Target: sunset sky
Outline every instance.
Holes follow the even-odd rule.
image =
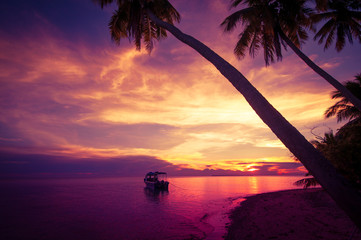
[[[157,43],[151,55],[144,51],[136,51],[134,45],[126,39],[118,46],[111,41],[107,24],[115,7],[101,8],[90,0],[22,0],[18,1],[4,0],[0,4],[0,177],[96,175],[94,176],[121,176],[140,175],[152,170],[162,170],[174,175],[249,174],[303,174],[301,164],[295,161],[290,153],[253,111],[244,99],[214,67],[189,47],[181,43],[172,36]],[[206,44],[241,71],[254,86],[309,140],[315,139],[311,131],[317,135],[339,127],[334,119],[325,119],[323,115],[325,109],[335,103],[330,97],[332,87],[304,64],[290,49],[284,53],[283,61],[265,68],[261,50],[256,58],[246,57],[238,61],[232,52],[241,28],[230,34],[224,34],[219,24],[234,10],[229,10],[229,0],[170,0],[182,17],[182,21],[175,26]],[[352,80],[357,73],[361,72],[361,45],[356,42],[338,53],[332,48],[324,52],[322,47],[313,41],[313,32],[302,50],[321,67],[341,82]]]

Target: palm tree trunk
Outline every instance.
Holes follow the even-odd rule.
[[[347,88],[321,68],[317,65],[310,59],[297,47],[294,44],[284,33],[283,31],[279,31],[282,38],[287,44],[304,62],[313,70],[322,77],[329,83],[334,87],[341,92],[343,96],[347,98],[361,113],[361,100],[360,100],[351,93]]]
[[[154,23],[168,31],[179,40],[193,48],[216,67],[224,77],[226,77],[237,90],[244,96],[246,100],[263,121],[283,143],[303,164],[308,170],[339,205],[350,217],[361,230],[361,195],[346,179],[336,172],[336,170],[327,159],[308,142],[301,133],[286,120],[258,91],[239,71],[213,51],[208,47],[196,39],[180,31],[178,28],[159,19],[149,10],[148,15]]]

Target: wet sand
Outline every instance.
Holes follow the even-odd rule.
[[[225,239],[235,240],[284,239],[304,239],[311,240],[316,239],[339,240],[348,239],[357,240],[361,240],[361,233],[352,222],[328,195],[325,191],[319,188],[304,190],[305,189],[296,190],[292,190],[268,193],[261,194],[249,197],[231,212],[230,217],[231,221]]]

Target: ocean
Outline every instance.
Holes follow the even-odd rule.
[[[213,177],[169,177],[169,191],[157,192],[145,188],[142,177],[62,179],[16,180],[0,180],[0,187],[1,194],[0,203],[0,239],[9,240],[81,240],[153,240],[220,239],[225,234],[229,211],[240,203],[247,196],[260,193],[298,188],[292,184],[303,176],[286,177],[282,176],[215,176]]]

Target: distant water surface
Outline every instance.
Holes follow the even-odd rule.
[[[228,220],[227,213],[246,196],[266,192],[296,188],[292,183],[302,177],[225,177],[179,177],[169,178],[170,184],[168,192],[155,192],[145,188],[142,178],[104,178],[33,180],[7,180],[0,181],[1,196],[0,201],[0,239],[15,240],[41,239],[54,240],[104,239],[109,240],[147,240],[170,239],[178,240],[183,239],[221,239],[225,231],[225,225]]]

